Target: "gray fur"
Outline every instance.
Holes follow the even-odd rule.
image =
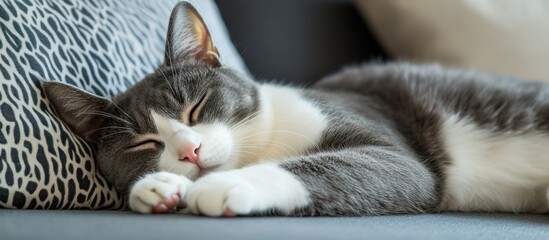
[[[549,131],[549,93],[547,85],[540,82],[518,80],[508,77],[463,70],[449,69],[434,65],[416,65],[405,63],[371,64],[350,68],[321,80],[304,94],[312,100],[318,102],[323,111],[332,117],[329,129],[325,132],[319,148],[311,150],[309,155],[284,163],[283,167],[297,175],[307,186],[312,195],[313,204],[295,213],[299,215],[353,215],[430,212],[436,210],[443,192],[445,166],[451,163],[442,144],[441,133],[441,122],[448,114],[455,114],[463,118],[470,118],[481,127],[497,133],[512,131],[516,133],[545,132]]]
[[[91,108],[84,104],[93,104],[92,99],[97,98],[74,88],[58,83],[52,82],[46,83],[44,87],[49,99],[54,105],[65,122],[81,122],[82,128],[78,129],[71,126],[76,133],[94,133],[94,139],[85,138],[96,146],[96,161],[103,175],[121,192],[128,193],[130,185],[145,173],[157,171],[157,161],[163,149],[162,143],[157,151],[151,150],[136,152],[130,152],[124,151],[131,146],[131,138],[140,134],[158,133],[151,116],[151,111],[175,119],[181,119],[181,112],[189,104],[194,102],[208,91],[212,92],[211,96],[206,101],[204,107],[208,111],[202,111],[199,116],[200,122],[205,123],[218,121],[234,124],[257,111],[258,107],[258,98],[256,86],[252,81],[241,76],[233,70],[224,68],[213,68],[193,62],[188,62],[172,66],[163,66],[124,93],[114,98],[110,103]],[[82,102],[82,104],[66,104],[73,102]],[[76,112],[81,112],[73,116],[66,116]],[[96,108],[101,108],[101,112],[95,112]],[[85,102],[81,99],[91,99]]]
[[[350,68],[322,80],[310,88],[303,91],[303,96],[312,101],[329,117],[329,125],[317,147],[310,149],[304,154],[282,162],[281,166],[298,177],[309,191],[312,201],[309,206],[295,211],[293,215],[308,216],[369,215],[430,212],[436,210],[443,192],[445,166],[451,164],[441,140],[441,122],[448,113],[470,118],[481,127],[498,132],[513,131],[518,132],[549,131],[549,92],[546,85],[469,71],[447,69],[432,65],[415,65],[404,63],[384,64],[371,64]],[[196,46],[177,46],[177,38],[168,33],[165,63],[154,73],[111,101],[107,101],[59,83],[44,84],[45,91],[61,117],[77,133],[96,146],[96,158],[100,171],[119,191],[126,193],[137,179],[147,173],[157,171],[158,158],[163,149],[162,142],[158,148],[129,153],[125,150],[132,144],[128,140],[139,134],[157,133],[150,115],[151,110],[169,117],[179,119],[184,108],[204,95],[207,90],[211,93],[198,120],[205,123],[218,121],[234,125],[254,114],[259,109],[258,85],[234,71],[212,64],[212,58],[197,55]],[[191,49],[193,53],[177,53],[172,49]],[[173,21],[179,21],[172,15],[170,28],[173,32]]]
[[[168,32],[165,54],[165,62],[157,70],[123,93],[109,101],[89,94],[61,83],[49,82],[44,84],[45,92],[61,118],[70,126],[72,130],[96,147],[96,161],[100,170],[107,180],[114,184],[115,188],[122,193],[129,194],[129,189],[133,183],[146,173],[158,171],[158,158],[164,149],[162,142],[158,149],[133,152],[124,151],[132,145],[130,140],[138,134],[158,133],[150,113],[152,111],[170,118],[181,119],[181,111],[204,95],[207,91],[212,92],[204,104],[205,111],[201,111],[198,118],[203,124],[217,121],[235,124],[258,110],[258,93],[256,84],[236,71],[213,63],[211,59],[203,56],[201,52],[196,50],[201,46],[177,46],[188,42],[177,42],[178,38]],[[170,31],[173,31],[173,21],[191,21],[184,18],[193,15],[203,24],[202,20],[194,8],[186,2],[180,2],[174,9],[170,18]],[[173,49],[190,52],[184,54]]]

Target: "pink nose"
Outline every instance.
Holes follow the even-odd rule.
[[[199,153],[200,145],[196,146],[196,145],[191,144],[179,150],[178,155],[180,161],[186,161],[199,165]]]

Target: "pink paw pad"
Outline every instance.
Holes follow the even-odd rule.
[[[168,199],[161,203],[160,203],[153,208],[152,211],[154,213],[169,213],[173,211],[177,206],[180,200],[178,195],[176,194],[174,194]]]
[[[236,215],[232,210],[228,209],[224,211],[223,216],[226,217],[235,217]]]

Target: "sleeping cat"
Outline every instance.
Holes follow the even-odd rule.
[[[45,93],[61,118],[77,134],[96,147],[96,161],[101,172],[119,191],[128,194],[130,208],[141,213],[170,212],[177,208],[185,208],[196,214],[211,216],[229,216],[267,213],[300,216],[370,215],[455,211],[547,212],[549,208],[549,86],[541,83],[523,81],[468,71],[447,69],[432,65],[414,65],[405,63],[371,64],[350,68],[322,80],[308,89],[258,83],[221,64],[220,57],[200,16],[187,2],[177,4],[170,18],[164,62],[156,71],[122,94],[111,100],[95,96],[61,83],[49,82],[44,84]]]

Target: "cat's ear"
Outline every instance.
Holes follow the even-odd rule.
[[[171,14],[166,42],[164,64],[170,66],[179,61],[190,60],[201,62],[213,67],[221,66],[219,53],[203,20],[195,8],[189,3],[184,1],[177,4],[174,8]]]
[[[110,100],[90,94],[63,83],[55,82],[47,82],[43,84],[43,88],[48,99],[55,109],[58,115],[71,129],[71,130],[90,143],[96,143],[98,130],[104,122],[105,117],[104,110],[111,104]]]

